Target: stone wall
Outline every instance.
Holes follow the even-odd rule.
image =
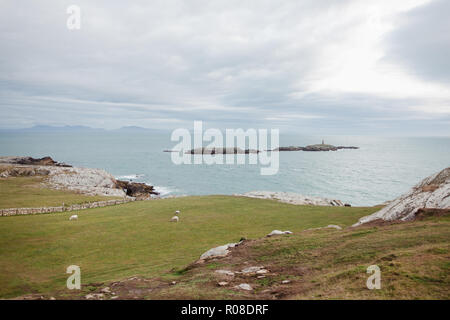
[[[25,215],[34,214],[51,213],[64,212],[88,209],[116,205],[136,201],[136,198],[126,198],[114,200],[101,201],[97,202],[91,202],[80,204],[76,204],[69,206],[48,207],[34,208],[18,208],[0,209],[0,216],[4,216]]]

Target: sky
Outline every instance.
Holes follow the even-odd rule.
[[[174,0],[130,1],[50,0],[30,1],[0,0],[0,128],[23,128],[38,125],[80,125],[110,129],[126,126],[137,126],[161,129],[192,128],[194,119],[204,121],[205,127],[224,128],[279,128],[281,132],[296,132],[305,134],[352,135],[450,135],[450,1],[442,0],[280,0],[276,1],[258,0]],[[67,7],[76,5],[81,9],[80,30],[69,30]]]

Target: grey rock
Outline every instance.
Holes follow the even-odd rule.
[[[332,224],[325,227],[326,228],[333,228],[338,230],[342,230],[342,227],[341,227],[337,225],[332,225]]]
[[[363,217],[355,224],[352,226],[356,226],[379,219],[387,221],[399,220],[404,221],[415,219],[414,218],[419,209],[427,208],[444,209],[450,209],[450,167],[426,178],[416,185],[408,192],[392,201],[387,206],[371,215]]]
[[[228,276],[234,276],[235,274],[235,273],[229,270],[216,270],[215,272],[219,274],[225,275]]]
[[[243,269],[242,272],[244,274],[252,273],[256,273],[256,272],[261,270],[265,268],[262,266],[251,266],[253,267],[248,267]]]
[[[204,260],[213,258],[224,257],[228,255],[229,251],[228,249],[236,246],[240,244],[241,242],[237,243],[231,243],[213,248],[207,251],[200,256],[200,260]]]
[[[269,237],[276,235],[291,234],[293,233],[290,231],[286,231],[274,230],[267,235]]]
[[[345,206],[340,200],[324,198],[317,197],[305,196],[300,194],[289,192],[282,192],[260,191],[251,191],[237,196],[241,196],[262,199],[266,199],[275,200],[279,202],[292,204],[295,205],[306,205],[329,206]]]
[[[240,285],[236,286],[236,288],[248,291],[250,291],[254,289],[248,284],[244,283],[242,284],[238,284]]]

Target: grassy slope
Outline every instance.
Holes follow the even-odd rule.
[[[244,298],[275,299],[279,298],[294,299],[450,299],[450,216],[436,218],[429,218],[423,221],[417,221],[374,227],[347,228],[341,231],[332,229],[312,230],[291,235],[260,239],[250,242],[241,248],[237,247],[229,257],[195,266],[180,277],[178,286],[169,286],[160,291],[149,294],[146,298],[163,298],[240,299]],[[263,265],[272,272],[263,279],[258,279],[254,276],[238,276],[226,279],[230,284],[225,287],[218,287],[217,282],[225,280],[212,271],[219,269],[238,271],[245,267]],[[366,272],[367,267],[374,264],[381,268],[381,290],[367,290],[366,281],[369,276]],[[230,288],[241,283],[249,283],[255,290],[252,294]],[[280,282],[288,278],[292,282],[286,285]]]
[[[350,225],[360,217],[377,211],[373,208],[348,208],[297,206],[266,200],[221,196],[207,196],[203,197],[191,197],[129,203],[124,205],[79,211],[79,221],[68,221],[69,213],[28,216],[4,217],[0,218],[0,297],[12,297],[33,292],[50,292],[63,289],[68,275],[64,274],[66,267],[73,264],[81,266],[82,284],[118,280],[131,275],[139,275],[147,277],[159,276],[173,269],[180,269],[198,258],[200,254],[214,246],[237,241],[242,237],[255,239],[265,235],[274,229],[287,230],[298,232],[307,228],[324,226],[329,224]],[[181,210],[180,222],[176,224],[168,222],[175,210]]]
[[[17,208],[34,207],[57,206],[61,206],[63,202],[67,205],[113,199],[115,197],[90,196],[83,195],[75,192],[58,190],[53,190],[40,186],[43,179],[42,177],[13,177],[6,179],[0,179],[0,208]]]

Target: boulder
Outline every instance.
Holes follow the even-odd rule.
[[[329,225],[324,228],[333,228],[338,230],[342,230],[342,227],[341,227],[337,225]]]
[[[159,195],[159,193],[155,191],[154,187],[148,185],[144,183],[130,182],[126,181],[116,180],[116,188],[121,189],[125,191],[127,196],[134,197],[139,199],[143,198],[147,198],[151,196],[152,195]]]
[[[238,284],[240,285],[236,286],[236,288],[248,291],[250,291],[254,289],[248,284],[244,283],[242,284]]]
[[[237,243],[231,243],[213,248],[207,251],[200,256],[200,260],[203,260],[215,258],[224,257],[228,255],[229,251],[228,249],[236,246],[240,244],[241,242]]]
[[[305,229],[304,231],[320,230],[324,229],[331,228],[339,230],[343,230],[341,229],[343,228],[337,225],[331,225],[333,224],[329,225],[328,225],[324,227],[320,227],[314,228]]]
[[[286,231],[274,230],[267,235],[268,237],[276,235],[291,234],[293,233],[290,231]]]
[[[261,270],[265,270],[263,266],[251,266],[253,267],[248,267],[243,269],[242,272],[243,274],[256,273]]]
[[[216,270],[215,272],[222,275],[233,277],[235,275],[233,271],[227,270]]]
[[[88,294],[84,297],[88,300],[95,299],[102,299],[104,298],[104,294],[102,293],[93,293],[92,294]]]
[[[413,220],[420,209],[450,209],[450,167],[447,168],[426,178],[416,185],[407,193],[395,199],[382,209],[371,215],[363,217],[355,224],[352,226],[356,226],[379,219],[386,221],[400,220],[402,221]]]

